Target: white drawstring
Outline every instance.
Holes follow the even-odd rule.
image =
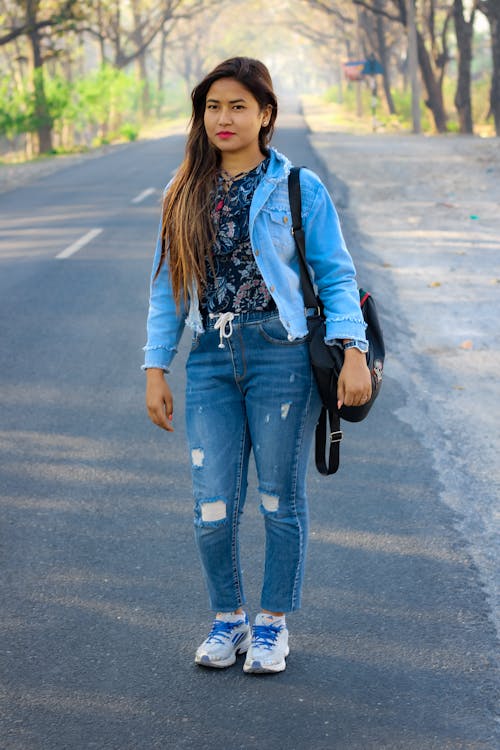
[[[233,327],[232,322],[235,316],[233,312],[220,313],[216,323],[215,324],[214,329],[219,331],[220,341],[218,348],[225,349],[224,340],[230,338],[233,332]],[[210,318],[212,319],[217,317],[218,314],[210,313]],[[227,326],[229,330],[227,331]]]

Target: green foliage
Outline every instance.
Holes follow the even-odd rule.
[[[29,101],[23,91],[18,91],[12,84],[10,76],[5,76],[0,79],[0,134],[12,139],[21,133],[31,131],[31,115]]]
[[[130,74],[107,65],[105,65],[77,83],[75,87],[74,93],[78,106],[78,120],[102,127],[116,124],[111,122],[113,118],[119,120],[138,111],[140,94],[143,86]]]
[[[388,130],[410,130],[412,126],[411,92],[409,88],[405,91],[394,89],[392,93],[396,114],[392,116],[388,113],[381,85],[379,85],[379,99],[376,113],[376,117],[382,127]],[[361,85],[363,118],[368,121],[371,117],[371,94],[367,86],[363,82],[344,85],[342,103],[339,102],[338,86],[330,87],[323,97],[325,102],[337,105],[352,116],[356,114],[357,106],[356,86]],[[489,109],[489,99],[490,79],[486,72],[474,79],[471,89],[473,116],[476,132],[483,134],[492,134],[492,126],[487,124],[486,120]],[[450,133],[459,132],[459,123],[454,101],[456,86],[456,79],[446,76],[443,82],[443,96],[448,117],[447,126]],[[427,133],[435,132],[432,114],[421,99],[421,122],[422,132]]]
[[[150,91],[151,105],[151,110],[159,116],[163,116],[169,119],[176,119],[176,118],[189,115],[191,111],[191,104],[189,96],[186,90],[185,83],[179,79],[176,81],[169,81],[167,86],[162,90],[154,89]]]
[[[380,119],[383,121],[396,121],[401,127],[410,129],[412,126],[412,98],[410,88],[406,91],[393,91],[392,93],[396,114],[391,116],[387,114],[381,114]],[[421,100],[420,105],[421,127],[423,132],[433,132],[433,124],[430,110],[426,107],[424,101]]]
[[[72,85],[64,76],[56,74],[40,76],[40,72],[33,88],[24,80],[22,89],[17,90],[9,76],[0,77],[0,134],[11,140],[23,133],[36,131],[42,121],[51,122],[61,141],[69,130],[85,142],[90,143],[96,139],[101,144],[122,136],[128,140],[136,140],[139,132],[137,117],[142,86],[133,75],[106,65]],[[65,148],[70,151],[74,143],[68,141]]]
[[[474,120],[481,124],[486,122],[490,109],[490,97],[491,81],[489,76],[484,73],[474,81],[472,88],[472,104]]]
[[[126,140],[131,141],[135,141],[139,134],[139,128],[137,125],[130,123],[124,123],[120,129],[120,133]]]

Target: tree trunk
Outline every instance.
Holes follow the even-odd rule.
[[[385,28],[384,19],[382,15],[376,15],[376,29],[380,62],[383,68],[383,87],[388,108],[391,115],[396,113],[394,102],[392,96],[390,83],[389,62],[387,51]],[[383,0],[376,0],[375,7],[383,8]]]
[[[19,38],[12,41],[15,51],[15,55],[13,59],[9,54],[8,58],[13,80],[18,91],[24,91],[26,83],[25,78],[25,70],[24,66],[26,62],[26,58],[19,43]]]
[[[167,34],[164,28],[162,29],[160,43],[157,86],[158,90],[156,112],[157,118],[161,117],[163,106],[164,94],[165,72],[166,49],[167,45]]]
[[[418,71],[417,31],[415,17],[415,6],[412,0],[406,0],[406,4],[407,18],[406,25],[408,41],[407,58],[407,64],[408,76],[410,80],[411,90],[412,133],[416,134],[421,134],[421,111],[420,107],[421,97],[421,89]]]
[[[491,43],[493,68],[492,73],[490,97],[490,112],[493,116],[495,124],[495,131],[497,136],[500,136],[500,3],[495,3],[490,2],[491,12],[488,16],[491,30]]]
[[[464,19],[463,0],[454,0],[453,10],[455,29],[458,51],[458,72],[457,85],[454,102],[458,113],[460,128],[460,132],[464,134],[473,134],[473,124],[471,94],[471,71],[474,13],[472,11],[469,23]]]
[[[28,0],[26,4],[26,16],[29,29],[28,34],[28,57],[33,89],[35,125],[38,143],[38,153],[44,153],[52,151],[52,131],[53,123],[49,111],[45,94],[43,62],[41,53],[40,38],[36,24],[39,0]]]
[[[98,39],[99,61],[102,68],[106,63],[106,53],[104,33],[104,29],[102,9],[102,4],[101,0],[98,0],[97,7],[97,12],[98,32],[99,34]]]
[[[114,58],[114,66],[120,68],[122,59],[121,40],[121,14],[120,1],[118,1],[114,10],[114,14],[115,18],[114,22],[116,34],[113,40]]]
[[[149,85],[149,81],[147,73],[146,57],[146,53],[142,52],[136,59],[136,69],[138,78],[142,85],[141,98],[141,111],[143,119],[147,119],[150,113],[151,107],[151,101]]]
[[[447,132],[446,117],[442,92],[433,70],[431,61],[421,32],[417,29],[417,42],[419,66],[427,95],[426,105],[431,110],[433,117],[436,129],[440,133]]]
[[[361,24],[359,6],[356,5],[356,37],[357,59],[361,61],[363,52],[362,48],[361,31]],[[361,91],[361,82],[357,81],[355,84],[356,98],[356,109],[358,118],[363,117],[363,109]]]
[[[141,102],[141,113],[144,120],[149,116],[151,106],[150,101],[149,81],[147,72],[146,59],[146,51],[142,48],[144,43],[143,30],[143,21],[140,3],[135,0],[132,3],[132,12],[134,20],[134,28],[132,36],[137,52],[135,56],[135,64],[137,79],[142,83]]]

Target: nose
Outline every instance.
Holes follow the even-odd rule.
[[[231,113],[231,109],[227,107],[221,107],[219,112],[219,116],[218,121],[219,121],[219,125],[225,125],[229,124],[232,120]]]

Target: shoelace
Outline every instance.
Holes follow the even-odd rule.
[[[253,644],[266,649],[271,650],[281,631],[282,626],[264,625],[254,625],[253,627],[252,636]]]
[[[224,644],[224,640],[230,638],[234,628],[241,625],[243,621],[231,622],[216,619],[213,624],[212,629],[206,640],[209,643],[214,641],[220,644]]]
[[[225,349],[224,340],[230,338],[233,332],[233,327],[232,322],[235,316],[233,312],[220,313],[214,328],[219,331],[220,341],[218,348]],[[218,314],[210,313],[210,318],[215,318]]]

